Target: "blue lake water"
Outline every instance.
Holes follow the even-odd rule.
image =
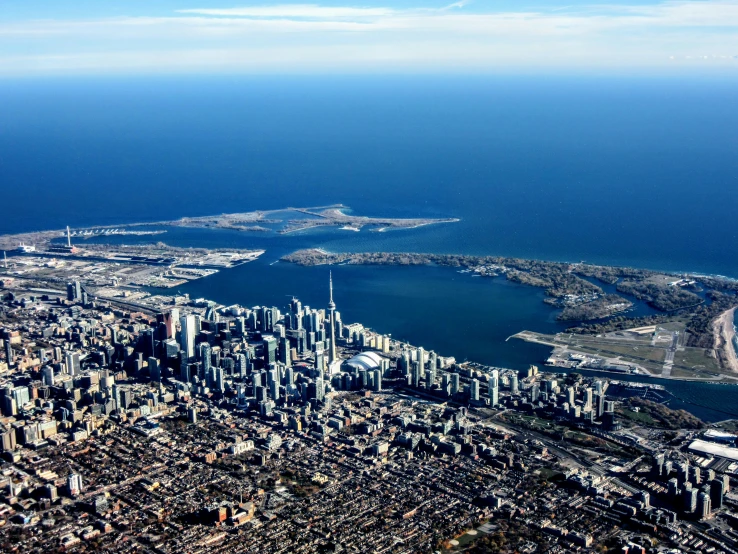
[[[177,245],[265,248],[268,253],[257,262],[185,286],[182,291],[228,303],[282,305],[292,293],[316,307],[325,304],[327,269],[270,264],[285,253],[306,246],[338,251],[381,250],[504,255],[723,274],[738,277],[738,258],[733,254],[738,236],[738,109],[738,80],[617,78],[429,77],[237,78],[211,77],[204,79],[5,80],[0,87],[0,179],[3,208],[0,233],[177,218],[181,216],[344,203],[358,214],[403,217],[459,217],[460,223],[381,233],[322,230],[280,236],[221,231],[175,230],[153,238]],[[523,328],[549,332],[563,328],[537,289],[463,275],[446,268],[379,268],[344,266],[335,268],[337,302],[347,321],[357,321],[448,355],[518,368],[542,361],[548,349],[504,339]],[[738,393],[725,395],[723,386],[719,397],[738,410]],[[694,390],[712,390],[709,385],[679,385]]]

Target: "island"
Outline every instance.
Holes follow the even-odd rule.
[[[38,251],[61,240],[80,239],[88,239],[113,235],[151,235],[164,233],[168,227],[215,229],[249,232],[285,234],[314,229],[331,227],[353,231],[359,231],[366,228],[376,232],[383,232],[389,230],[409,229],[438,224],[459,222],[459,218],[400,218],[360,216],[346,213],[350,208],[342,204],[302,208],[290,207],[272,210],[262,210],[214,215],[187,217],[171,220],[119,224],[70,229],[27,232],[0,236],[0,250],[12,250],[24,245],[33,245]],[[154,230],[136,230],[142,227],[154,227],[159,228]]]

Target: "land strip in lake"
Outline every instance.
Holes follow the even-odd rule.
[[[137,235],[158,234],[166,231],[161,229],[150,231],[132,230],[139,227],[172,227],[217,229],[285,234],[317,228],[334,227],[355,231],[367,228],[377,231],[384,231],[390,229],[410,229],[428,225],[458,222],[457,218],[397,218],[360,216],[344,213],[350,208],[341,204],[301,208],[291,207],[273,210],[263,210],[215,215],[188,217],[172,220],[120,224],[58,230],[45,230],[0,236],[0,250],[11,250],[28,244],[39,250],[46,248],[54,242],[67,237],[87,239],[95,237],[114,235]]]
[[[738,281],[722,277],[683,273],[670,273],[645,269],[523,259],[510,257],[415,253],[371,252],[367,253],[334,253],[319,249],[304,249],[282,257],[284,261],[306,266],[325,264],[408,265],[436,265],[456,268],[461,272],[486,277],[503,277],[510,281],[545,289],[545,302],[561,309],[558,319],[575,323],[566,331],[569,335],[582,337],[614,334],[620,348],[604,352],[605,348],[590,348],[585,339],[567,344],[567,350],[589,355],[600,349],[600,357],[612,365],[616,359],[624,366],[614,370],[632,370],[670,378],[718,378],[722,373],[729,374],[737,372],[730,360],[736,360],[733,345],[732,311],[738,304]],[[637,302],[642,302],[653,308],[653,315],[637,317],[629,316],[627,310]],[[627,344],[638,336],[628,330],[648,328],[644,340],[654,342],[644,350],[640,344]],[[614,288],[617,294],[604,290]]]

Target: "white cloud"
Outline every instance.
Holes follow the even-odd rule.
[[[218,16],[247,17],[311,18],[341,18],[376,17],[392,15],[396,11],[389,8],[337,7],[323,6],[312,4],[282,4],[284,5],[259,6],[236,8],[226,8],[216,9],[208,8],[186,9],[177,10],[178,13]]]
[[[126,17],[73,21],[53,20],[23,21],[0,24],[0,73],[42,72],[72,70],[127,71],[137,69],[245,71],[262,68],[278,70],[326,69],[355,70],[372,67],[445,70],[462,68],[483,71],[496,68],[617,67],[672,67],[686,59],[707,55],[710,62],[735,68],[738,51],[738,0],[682,0],[635,6],[613,4],[569,7],[545,11],[472,11],[461,1],[439,9],[406,9],[347,7],[327,7],[311,4],[286,4],[245,8],[193,9],[168,17]]]

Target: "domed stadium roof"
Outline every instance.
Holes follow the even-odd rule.
[[[345,363],[359,369],[371,370],[380,368],[382,357],[374,352],[363,352],[349,359]]]

